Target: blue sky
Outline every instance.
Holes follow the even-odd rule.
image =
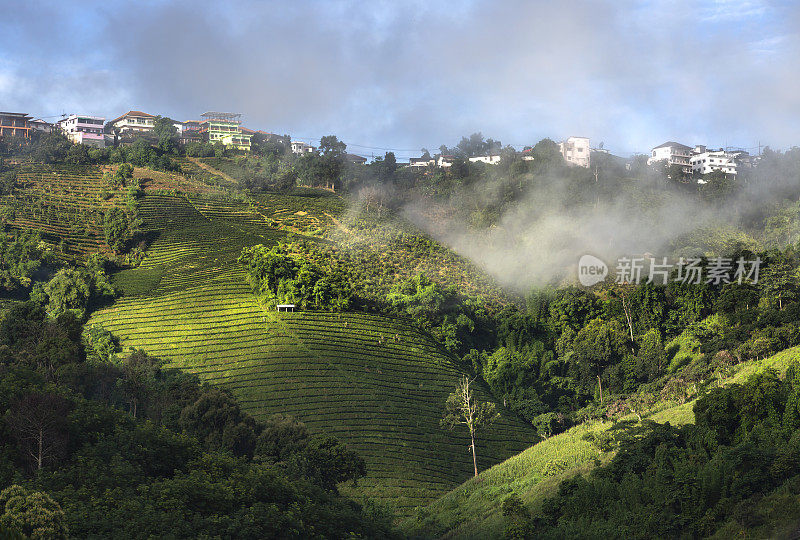
[[[313,139],[332,132],[349,144],[352,151],[366,155],[383,153],[363,146],[397,149],[399,158],[418,154],[418,148],[456,144],[461,136],[477,131],[511,145],[533,144],[540,139],[583,135],[621,155],[644,151],[666,140],[747,147],[764,144],[783,149],[800,143],[800,3],[758,1],[563,1],[335,2],[72,1],[46,2],[0,0],[0,110],[24,111],[40,117],[71,113],[96,114],[112,118],[133,108],[186,121],[209,109],[242,112],[248,127],[289,134],[298,139]]]

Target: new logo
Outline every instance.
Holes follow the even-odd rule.
[[[580,284],[587,287],[592,286],[604,280],[608,273],[608,266],[601,260],[596,257],[587,254],[581,257],[578,264],[578,276]]]

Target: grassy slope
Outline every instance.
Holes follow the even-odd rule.
[[[287,233],[267,227],[262,212],[250,212],[248,202],[220,199],[146,196],[140,208],[150,229],[161,229],[141,267],[118,274],[115,280],[128,294],[109,308],[95,313],[88,324],[103,326],[120,337],[124,347],[140,347],[210,382],[230,388],[256,418],[277,412],[293,414],[314,430],[334,434],[359,451],[367,461],[368,474],[351,493],[376,497],[407,516],[415,507],[429,502],[470,477],[471,468],[466,433],[444,431],[438,424],[444,402],[460,375],[439,346],[427,335],[400,321],[368,314],[267,313],[255,302],[236,259],[243,245],[274,243]],[[534,439],[534,431],[516,418],[503,418],[485,437],[479,455],[481,467],[486,468],[528,447]],[[308,209],[307,200],[287,197],[279,203],[292,216],[290,205]]]
[[[611,422],[597,422],[592,424],[583,424],[537,444],[480,474],[478,478],[471,479],[426,507],[419,509],[417,515],[404,521],[401,526],[406,533],[426,537],[472,538],[497,538],[503,536],[504,520],[501,509],[502,502],[512,493],[517,493],[532,509],[539,505],[544,497],[554,494],[560,481],[570,476],[589,472],[599,462],[606,462],[612,457],[611,453],[599,451],[596,446],[583,438],[589,432],[600,433],[612,427]],[[723,381],[724,385],[743,382],[753,374],[772,368],[783,374],[792,361],[800,360],[800,347],[793,347],[764,360],[747,362],[740,365],[734,375]],[[692,401],[660,411],[649,418],[657,422],[669,422],[674,425],[694,422],[693,405]]]

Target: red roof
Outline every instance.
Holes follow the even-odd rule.
[[[155,115],[148,114],[141,111],[128,111],[128,112],[115,119],[110,122],[115,123],[123,118],[127,116],[152,117],[155,117]]]

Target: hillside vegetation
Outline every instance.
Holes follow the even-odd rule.
[[[16,174],[17,186],[13,193],[0,198],[0,218],[11,230],[28,231],[40,231],[44,240],[58,246],[57,256],[67,259],[84,256],[97,251],[107,251],[103,230],[103,211],[113,207],[125,207],[125,191],[108,185],[103,179],[99,168],[91,166],[29,164],[20,167]]]
[[[578,474],[585,475],[596,467],[606,465],[616,453],[619,441],[624,440],[637,426],[635,415],[630,415],[619,422],[603,421],[592,421],[574,427],[565,432],[544,440],[481,473],[477,478],[471,479],[427,506],[418,509],[414,517],[404,520],[400,528],[410,536],[461,538],[473,538],[502,537],[510,518],[504,514],[504,501],[518,497],[532,514],[539,510],[546,498],[551,497],[558,491],[559,483]],[[762,360],[745,362],[737,366],[735,374],[718,382],[719,387],[745,383],[750,377],[774,370],[783,376],[792,364],[800,360],[800,347],[793,347]],[[696,399],[683,404],[669,406],[644,418],[644,420],[677,426],[693,423]]]
[[[246,411],[259,420],[277,412],[294,415],[312,430],[334,434],[365,458],[368,473],[349,493],[381,499],[403,515],[438,496],[470,476],[467,432],[448,432],[438,425],[444,403],[461,373],[436,341],[407,322],[372,314],[308,312],[294,313],[265,312],[249,289],[243,268],[235,262],[243,247],[256,244],[272,245],[288,233],[267,227],[260,212],[248,210],[247,203],[222,199],[146,196],[140,206],[145,226],[159,233],[141,267],[119,273],[115,282],[126,294],[110,307],[94,313],[87,325],[111,331],[125,347],[140,348],[206,380],[232,390]],[[481,437],[480,465],[483,469],[529,446],[536,436],[534,430],[512,416],[504,417]]]
[[[551,140],[533,147],[531,164],[509,149],[494,167],[469,163],[467,149],[449,169],[399,169],[392,154],[365,166],[348,163],[343,142],[325,136],[320,152],[295,157],[282,141],[265,135],[246,156],[209,145],[180,147],[168,119],[161,118],[158,138],[101,150],[73,145],[57,134],[40,138],[0,170],[4,228],[0,237],[2,307],[11,338],[0,344],[0,371],[13,375],[0,381],[0,425],[13,466],[0,469],[4,487],[19,476],[24,487],[12,486],[0,500],[28,498],[41,468],[53,477],[41,488],[64,506],[69,529],[84,532],[107,530],[125,514],[103,521],[101,507],[121,500],[150,501],[130,495],[162,474],[171,482],[183,472],[206,470],[187,459],[161,472],[107,480],[129,465],[106,447],[99,462],[118,460],[92,489],[75,496],[57,476],[88,472],[80,446],[94,453],[95,426],[84,430],[69,450],[30,462],[21,434],[30,403],[83,407],[81,398],[115,409],[132,430],[162,428],[186,438],[178,447],[222,452],[241,461],[246,476],[255,464],[310,484],[373,519],[382,534],[393,516],[407,535],[473,537],[631,537],[779,532],[783,526],[765,498],[795,517],[800,448],[800,380],[794,367],[779,379],[800,341],[800,248],[781,241],[769,252],[752,241],[759,233],[791,240],[798,216],[791,203],[776,214],[764,204],[747,215],[747,231],[703,229],[673,240],[680,253],[705,255],[692,263],[710,279],[687,281],[683,261],[660,283],[616,283],[612,276],[590,288],[552,284],[510,294],[472,263],[417,228],[461,223],[478,236],[501,229],[509,210],[567,189],[581,195],[549,210],[578,216],[583,206],[628,199],[665,208],[652,193],[715,211],[732,202],[724,193],[664,181],[664,172],[639,163],[628,172],[599,160],[601,183],[587,171],[567,167]],[[785,183],[785,203],[796,195],[790,183],[772,180],[771,165],[795,163],[796,154],[768,155],[748,176],[755,186]],[[477,396],[474,412],[459,406],[456,386],[471,384]],[[225,509],[221,502],[197,514],[209,532]],[[470,416],[495,421],[471,438]],[[55,416],[70,429],[81,429],[64,408]],[[46,388],[53,383],[67,397],[65,403]],[[345,529],[363,530],[360,513]],[[296,312],[275,311],[276,304],[296,305]],[[98,495],[104,483],[124,490]],[[739,265],[727,272],[720,255]],[[176,504],[192,506],[189,494]],[[261,505],[260,496],[240,500]]]

